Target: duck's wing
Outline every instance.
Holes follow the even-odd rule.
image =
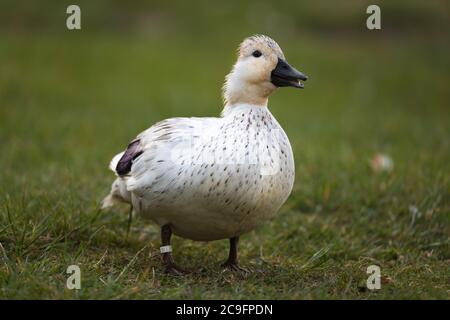
[[[133,160],[137,158],[143,151],[140,139],[134,139],[128,146],[126,150],[122,153],[120,158],[116,165],[115,166],[115,172],[120,176],[124,176],[130,172],[132,166]],[[114,158],[113,161],[111,162],[114,162]]]
[[[180,167],[187,164],[177,163],[174,157],[174,149],[189,148],[193,138],[195,138],[217,128],[220,118],[170,118],[157,123],[137,136],[137,138],[130,143],[125,151],[121,156],[115,168],[115,172],[120,176],[126,178],[127,182],[127,189],[141,195],[163,191],[173,182],[176,177],[176,172]]]

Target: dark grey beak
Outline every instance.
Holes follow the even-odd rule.
[[[298,80],[307,81],[308,77],[288,64],[284,59],[278,58],[278,62],[275,69],[271,72],[271,81],[275,86],[280,87],[289,87],[304,88],[304,84]]]

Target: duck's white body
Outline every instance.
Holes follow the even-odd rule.
[[[238,104],[226,107],[220,118],[176,118],[168,119],[156,124],[138,136],[141,153],[134,161],[128,176],[120,177],[114,182],[111,194],[105,202],[117,199],[131,202],[136,213],[155,222],[161,226],[170,224],[174,233],[182,237],[195,240],[208,241],[236,237],[257,227],[276,215],[279,208],[286,200],[292,190],[294,179],[294,162],[291,146],[285,133],[266,106]],[[111,166],[114,171],[121,153],[113,159]]]
[[[127,149],[113,158],[109,167],[118,175],[112,186],[111,193],[103,200],[103,206],[108,207],[119,201],[131,203],[135,212],[143,217],[151,219],[161,226],[161,253],[166,272],[174,274],[186,273],[175,264],[171,254],[172,248],[170,244],[172,233],[194,240],[207,241],[229,238],[230,244],[229,256],[223,266],[235,270],[243,270],[238,266],[237,249],[240,235],[253,229],[275,216],[278,210],[288,197],[292,189],[294,181],[294,161],[291,146],[284,131],[267,108],[269,95],[279,87],[303,88],[302,80],[307,80],[306,76],[288,64],[281,49],[274,40],[266,36],[257,35],[245,39],[239,47],[238,58],[231,72],[227,75],[224,90],[225,107],[220,118],[174,118],[161,121],[142,133],[128,145]]]

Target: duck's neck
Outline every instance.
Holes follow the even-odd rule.
[[[235,88],[226,91],[224,95],[225,104],[231,106],[236,105],[240,105],[245,104],[259,106],[263,107],[267,107],[268,101],[268,95],[261,95],[260,88],[254,85],[247,85],[247,86],[235,89]]]
[[[268,102],[268,98],[273,89],[269,87],[256,83],[249,83],[245,81],[236,73],[234,68],[232,71],[226,78],[225,84],[223,89],[223,93],[225,104],[230,106],[243,104],[254,105],[263,107],[267,107]]]
[[[249,115],[253,112],[258,114],[262,112],[269,112],[267,106],[251,104],[247,103],[230,104],[226,103],[222,111],[221,115],[222,117],[233,116],[238,113],[241,112],[244,114],[248,114]]]

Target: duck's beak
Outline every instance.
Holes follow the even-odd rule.
[[[278,57],[278,62],[275,68],[271,74],[271,81],[275,86],[280,87],[289,87],[304,88],[304,84],[300,80],[306,81],[309,78],[301,72],[297,70],[290,65],[284,60]]]

